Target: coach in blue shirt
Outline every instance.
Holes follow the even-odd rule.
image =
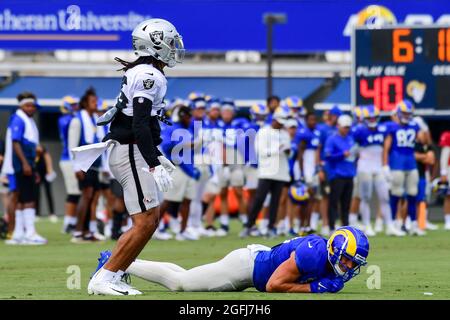
[[[348,221],[349,211],[353,187],[353,179],[356,173],[356,146],[354,140],[350,134],[350,130],[352,123],[352,118],[347,115],[341,115],[338,119],[338,131],[327,139],[324,150],[326,160],[328,164],[328,176],[330,184],[329,209],[328,210],[330,231],[335,230],[335,222],[338,212],[339,203],[340,204],[341,216],[341,225],[348,225]]]

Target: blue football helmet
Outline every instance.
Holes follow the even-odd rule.
[[[265,120],[269,113],[269,109],[266,105],[261,103],[257,103],[252,105],[249,110],[252,121],[256,122],[256,123],[260,124],[264,123]]]
[[[446,180],[445,182],[440,179],[442,178],[437,178],[433,180],[431,184],[432,188],[432,192],[438,196],[443,197],[447,196],[449,191],[449,184]]]
[[[61,106],[60,107],[61,112],[65,114],[69,113],[73,113],[75,110],[76,106],[78,106],[79,100],[77,97],[69,95],[63,97]]]
[[[195,101],[193,100],[201,99],[205,100],[205,96],[206,97],[204,93],[202,92],[195,91],[191,92],[188,96],[188,100]]]
[[[357,123],[359,123],[363,121],[363,116],[362,111],[363,113],[363,107],[359,106],[354,106],[352,110],[352,116]]]
[[[396,111],[399,121],[403,124],[407,124],[411,121],[414,111],[414,107],[413,103],[409,100],[406,99],[401,101],[396,105]]]
[[[303,204],[309,199],[309,195],[307,186],[303,183],[299,181],[290,186],[289,189],[288,194],[290,198],[294,203],[299,204]]]
[[[342,277],[345,282],[349,280],[360,273],[360,268],[367,264],[367,259],[369,252],[369,242],[367,236],[361,231],[353,227],[346,226],[338,229],[332,234],[327,243],[328,259],[336,275]],[[349,269],[346,265],[341,262],[341,257],[345,257],[350,260],[356,265],[353,268]]]
[[[361,110],[364,122],[367,126],[371,128],[375,128],[379,122],[380,117],[380,113],[378,108],[377,108],[373,105],[366,105],[368,106],[363,106]]]

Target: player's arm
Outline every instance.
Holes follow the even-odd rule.
[[[277,268],[272,275],[266,285],[266,291],[272,293],[276,292],[281,293],[310,293],[311,289],[310,284],[300,284],[296,282],[299,279],[300,275],[295,259],[295,252],[292,252],[289,259],[288,259],[281,264]]]
[[[383,166],[388,166],[389,164],[389,154],[392,144],[392,136],[390,135],[386,135],[384,142],[383,149]]]
[[[14,152],[21,162],[22,163],[23,171],[24,175],[29,176],[32,174],[32,169],[25,156],[21,145],[19,141],[13,140],[13,148]]]
[[[133,98],[133,113],[132,128],[136,141],[138,148],[147,164],[148,164],[151,169],[161,164],[158,158],[159,154],[155,153],[156,146],[154,142],[154,138],[152,134],[152,130],[149,125],[151,121],[151,113],[153,102],[149,99],[141,96]]]
[[[448,165],[450,157],[450,146],[444,146],[442,149],[441,153],[440,164],[440,170],[441,178],[443,181],[447,181],[448,169],[449,165]]]
[[[303,167],[304,169],[303,158],[304,152],[306,148],[306,144],[304,140],[301,140],[299,146],[298,144],[298,149],[297,158],[302,176],[304,176],[304,172]]]

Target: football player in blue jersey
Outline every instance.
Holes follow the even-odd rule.
[[[305,126],[305,112],[306,110],[303,105],[303,100],[300,98],[296,96],[289,96],[283,100],[282,104],[286,105],[291,111],[291,115],[294,119],[298,121],[298,127],[301,128]]]
[[[388,124],[387,135],[384,142],[383,159],[383,171],[388,180],[391,184],[390,197],[390,204],[393,218],[395,218],[399,201],[406,192],[407,206],[407,211],[412,223],[410,233],[413,235],[423,235],[426,233],[419,228],[416,218],[416,198],[418,191],[418,185],[419,177],[417,169],[417,164],[414,155],[415,146],[417,134],[420,130],[418,124],[413,121],[414,106],[410,100],[403,100],[398,103],[396,107],[396,114],[399,122],[391,122]]]
[[[78,111],[78,106],[79,98],[72,96],[65,96],[62,100],[61,110],[62,114],[58,121],[59,134],[62,145],[62,151],[59,164],[62,173],[67,196],[65,204],[65,214],[63,226],[64,232],[69,233],[75,229],[77,221],[76,210],[80,196],[80,192],[75,174],[72,165],[68,148],[68,132],[70,123],[76,111]]]
[[[298,150],[298,156],[301,173],[309,192],[310,198],[308,202],[308,214],[310,217],[310,228],[313,230],[317,230],[319,217],[319,201],[321,197],[318,191],[319,185],[319,180],[318,173],[320,166],[320,161],[321,133],[317,127],[317,119],[315,113],[307,113],[305,121],[305,126],[298,131]],[[322,216],[322,218],[326,226],[328,220],[327,215]]]
[[[383,146],[387,130],[386,124],[379,124],[379,110],[373,105],[369,105],[362,108],[363,123],[356,126],[353,132],[353,136],[359,147],[359,158],[357,164],[357,171],[358,185],[354,187],[359,189],[358,193],[360,197],[360,208],[364,227],[364,231],[367,236],[374,236],[375,234],[370,222],[370,205],[375,190],[377,195],[378,203],[386,224],[386,235],[402,236],[406,235],[399,229],[395,228],[392,218],[389,203],[389,187],[383,172],[382,166]]]
[[[327,162],[325,158],[324,148],[326,143],[327,139],[334,134],[337,130],[337,121],[339,116],[342,115],[342,111],[340,110],[339,106],[335,105],[326,113],[324,111],[324,122],[317,125],[317,127],[320,132],[321,139],[320,142],[320,163],[319,170],[318,174],[320,183],[320,188],[319,190],[321,194],[320,207],[321,214],[323,218],[321,232],[322,235],[327,236],[329,235],[330,229],[328,223],[328,199],[330,190],[328,174],[328,169]]]
[[[244,158],[242,152],[239,147],[239,141],[240,137],[243,132],[241,119],[235,118],[236,110],[236,105],[232,99],[223,99],[221,109],[221,120],[219,120],[218,125],[222,130],[223,134],[223,165],[218,172],[218,183],[220,190],[221,205],[220,226],[216,233],[217,236],[227,236],[229,229],[228,187],[233,188],[237,198],[240,213],[246,212],[246,208],[243,196],[244,176]]]
[[[248,195],[248,204],[251,204],[256,190],[258,182],[257,159],[255,148],[255,140],[256,134],[259,130],[259,129],[265,125],[265,121],[269,113],[269,109],[265,104],[258,103],[251,106],[249,111],[250,115],[250,120],[244,129],[243,127],[247,140],[245,144],[244,157],[245,165],[244,169],[245,177],[245,185]],[[241,220],[244,225],[248,222],[247,215],[242,215]]]
[[[253,287],[260,292],[279,293],[336,293],[344,289],[344,284],[360,273],[360,268],[366,265],[369,252],[369,240],[363,232],[353,227],[342,227],[335,231],[328,240],[317,235],[293,238],[271,248],[256,244],[232,251],[219,261],[187,270],[173,263],[141,260],[135,260],[125,272],[145,280],[162,285],[172,291],[201,292],[209,292],[240,291]],[[110,252],[101,252],[98,269],[108,260]]]
[[[350,207],[349,220],[349,225],[353,226],[357,226],[358,218],[358,213],[360,210],[360,202],[359,187],[359,183],[358,176],[355,176],[354,181],[354,186],[352,195],[352,199]],[[359,125],[363,123],[363,106],[354,106],[352,110],[352,115],[354,122],[352,128],[352,133],[354,132],[355,128]]]

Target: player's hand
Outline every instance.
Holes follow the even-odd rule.
[[[175,168],[175,167],[172,162],[165,157],[163,156],[158,156],[158,159],[163,167],[164,167],[169,174],[172,174],[174,172]]]
[[[440,179],[442,183],[447,183],[448,181],[448,179],[446,175],[442,175]]]
[[[157,185],[158,189],[163,192],[166,192],[173,187],[173,180],[169,173],[168,172],[162,165],[159,165],[153,168],[150,168],[150,172],[153,176]]]
[[[27,163],[25,164],[23,164],[23,174],[26,176],[31,176],[32,174],[32,170],[31,166]]]
[[[351,154],[351,152],[347,150],[345,151],[344,152],[344,157],[346,158],[350,156]]]
[[[52,171],[52,172],[45,175],[45,178],[47,182],[52,182],[56,179],[57,175],[55,171]]]
[[[335,293],[341,290],[344,286],[344,282],[342,278],[343,277],[336,277],[332,278],[324,278],[314,281],[310,283],[311,292],[314,293]]]
[[[77,179],[80,181],[83,181],[85,178],[85,172],[81,171],[77,171],[75,174]]]

